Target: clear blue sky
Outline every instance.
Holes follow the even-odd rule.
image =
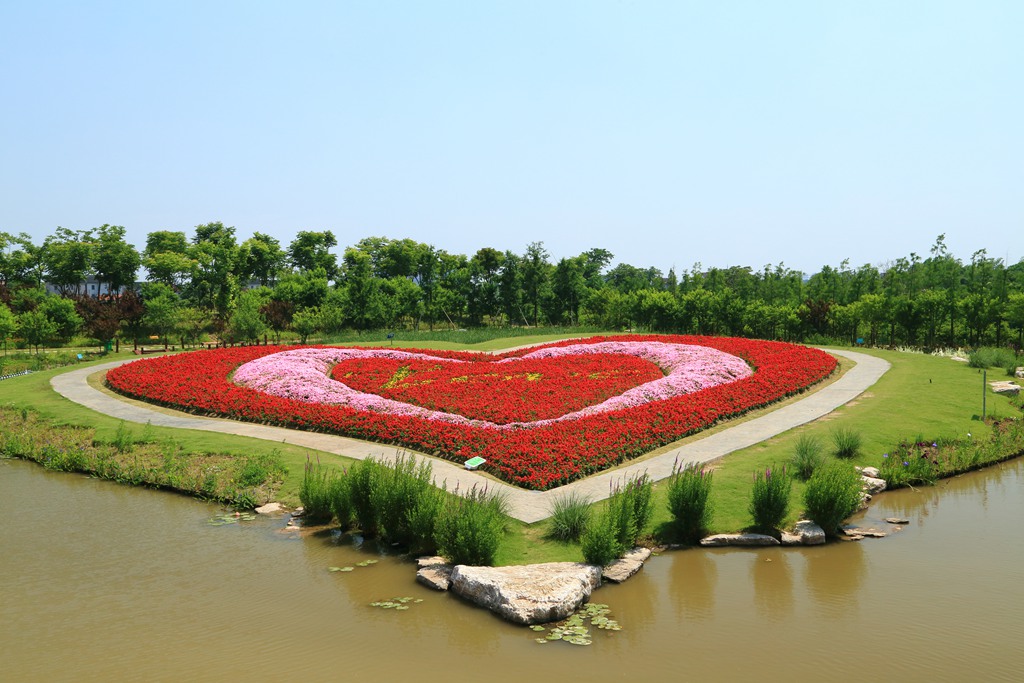
[[[298,230],[333,230],[342,246],[366,236],[408,237],[466,255],[486,246],[522,253],[531,241],[543,241],[554,260],[600,246],[637,267],[785,264],[808,272],[849,257],[854,266],[928,252],[937,234],[965,261],[977,248],[1015,264],[1024,254],[1024,2],[890,2],[631,2],[398,2],[361,0],[346,2],[5,2],[0,9],[0,230],[41,238],[59,226],[77,229],[108,223],[124,225],[138,248],[153,229],[186,230],[214,220],[235,226],[241,240],[260,230],[289,243]]]

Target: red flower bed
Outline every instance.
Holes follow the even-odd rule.
[[[608,341],[660,342],[706,346],[742,358],[755,369],[753,376],[693,393],[632,407],[529,428],[499,429],[362,410],[274,396],[231,383],[230,374],[245,362],[283,350],[287,347],[247,347],[194,352],[132,362],[108,372],[108,386],[132,397],[193,412],[297,428],[328,432],[411,447],[460,462],[479,454],[488,460],[485,469],[508,482],[534,489],[547,489],[599,471],[706,428],[721,419],[733,417],[792,395],[827,377],[836,367],[835,359],[822,351],[789,344],[748,339],[661,335],[655,336],[622,336],[557,342],[549,347]],[[468,354],[420,351],[440,358],[479,358]],[[515,358],[535,348],[502,355]],[[623,357],[614,357],[615,364],[623,363]]]
[[[567,358],[525,359],[511,363],[495,363],[500,357],[473,358],[472,362],[456,364],[419,359],[403,360],[384,358],[351,359],[337,363],[332,370],[333,378],[361,391],[432,409],[496,423],[527,422],[558,417],[601,402],[628,389],[662,377],[662,371],[652,362],[628,355],[594,354]]]

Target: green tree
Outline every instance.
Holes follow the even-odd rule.
[[[42,301],[36,310],[43,313],[54,325],[54,333],[51,340],[67,344],[79,331],[83,322],[82,318],[77,313],[74,302],[70,299],[56,296],[47,296]]]
[[[292,328],[300,338],[300,343],[305,344],[309,336],[313,335],[320,329],[321,323],[321,314],[320,309],[303,309],[295,313],[292,320]]]
[[[300,272],[311,271],[321,268],[326,274],[328,279],[333,280],[337,277],[337,257],[328,250],[337,246],[337,240],[331,231],[300,231],[288,247],[288,258],[293,267]]]
[[[11,338],[17,328],[18,323],[16,317],[8,307],[0,303],[0,344],[3,344],[6,352],[6,341]]]
[[[44,267],[42,261],[42,248],[34,245],[29,235],[22,233],[14,235],[0,231],[0,286],[9,289],[18,286],[37,286],[41,285]]]
[[[96,229],[92,255],[92,269],[99,284],[106,284],[109,293],[116,294],[124,287],[134,285],[136,274],[141,264],[140,255],[133,246],[125,241],[125,228],[105,224]]]
[[[177,294],[167,285],[159,283],[149,283],[143,286],[142,296],[145,312],[141,321],[143,326],[162,339],[165,349],[169,343],[169,336],[178,326],[180,319],[181,300]]]
[[[38,309],[21,313],[17,318],[17,334],[29,345],[35,348],[37,354],[40,346],[54,339],[57,333],[57,325],[41,310]]]
[[[551,266],[547,259],[549,255],[542,242],[534,242],[529,244],[521,262],[523,293],[524,302],[532,309],[532,323],[534,327],[539,325],[540,304],[550,280],[550,274]]]
[[[230,341],[256,342],[267,332],[268,326],[261,312],[261,308],[266,300],[257,290],[249,290],[244,292],[239,296],[237,305],[228,322],[227,331]]]
[[[189,256],[195,261],[188,290],[188,297],[199,305],[214,309],[221,320],[226,320],[231,303],[239,288],[236,273],[238,265],[238,248],[235,238],[235,229],[217,222],[196,226],[192,245],[189,249]]]
[[[46,280],[56,288],[61,295],[78,294],[80,289],[91,269],[93,245],[93,239],[90,231],[74,231],[59,226],[54,234],[49,236],[44,241],[42,249],[42,263]]]
[[[1024,292],[1009,293],[1006,314],[1007,322],[1012,328],[1017,330],[1018,337],[1017,342],[1018,346],[1024,346]]]
[[[384,309],[380,288],[380,280],[373,277],[370,257],[367,253],[351,247],[344,252],[341,285],[345,293],[345,319],[358,330],[366,330],[378,324],[384,316]]]
[[[580,306],[586,294],[587,284],[583,260],[580,256],[571,259],[563,258],[556,264],[552,276],[552,290],[554,295],[551,300],[556,304],[552,307],[552,318],[558,322],[573,325],[578,324]]]
[[[244,281],[256,280],[261,286],[271,286],[276,279],[279,272],[284,268],[286,261],[286,253],[281,249],[279,241],[271,236],[256,231],[251,238],[242,243],[239,249],[239,277]]]

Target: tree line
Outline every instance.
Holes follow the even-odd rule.
[[[680,272],[613,262],[613,253],[599,247],[553,262],[542,242],[529,243],[522,254],[485,247],[468,257],[412,240],[369,236],[335,254],[338,241],[331,231],[301,231],[286,245],[262,232],[240,242],[233,228],[216,222],[196,226],[191,235],[171,230],[150,232],[141,251],[126,242],[124,227],[109,225],[83,230],[60,228],[36,245],[27,234],[0,233],[0,342],[12,339],[29,346],[64,343],[79,335],[97,340],[157,338],[193,344],[211,334],[226,342],[251,342],[265,337],[329,335],[347,330],[456,329],[485,326],[557,326],[743,336],[794,341],[929,347],[1023,344],[1024,340],[1024,260],[1009,266],[980,248],[966,263],[952,255],[940,234],[925,258],[915,253],[880,266],[851,267],[848,259],[809,275],[785,266],[703,268],[700,263]],[[136,282],[143,268],[146,281]]]

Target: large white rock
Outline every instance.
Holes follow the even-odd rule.
[[[535,624],[556,621],[566,618],[588,599],[594,589],[601,585],[601,567],[582,563],[561,562],[507,567],[486,567],[458,565],[453,570],[450,581],[450,591],[495,613],[509,621],[522,624]]]
[[[1012,381],[1000,381],[998,382],[991,382],[990,385],[993,391],[997,394],[1012,396],[1018,395],[1021,387]]]
[[[621,558],[611,563],[602,569],[602,579],[617,583],[621,583],[633,576],[642,568],[644,563],[651,555],[651,550],[646,548],[638,547],[627,553]]]
[[[768,535],[752,533],[745,533],[743,534],[719,534],[706,537],[700,540],[700,545],[713,547],[724,546],[761,546],[778,545],[781,543],[775,538]]]
[[[887,482],[884,479],[861,475],[864,490],[871,495],[879,493],[885,490],[887,486]]]
[[[824,544],[826,540],[826,536],[823,528],[811,520],[799,520],[794,527],[794,533],[800,537],[801,544],[806,545],[813,545]]]

